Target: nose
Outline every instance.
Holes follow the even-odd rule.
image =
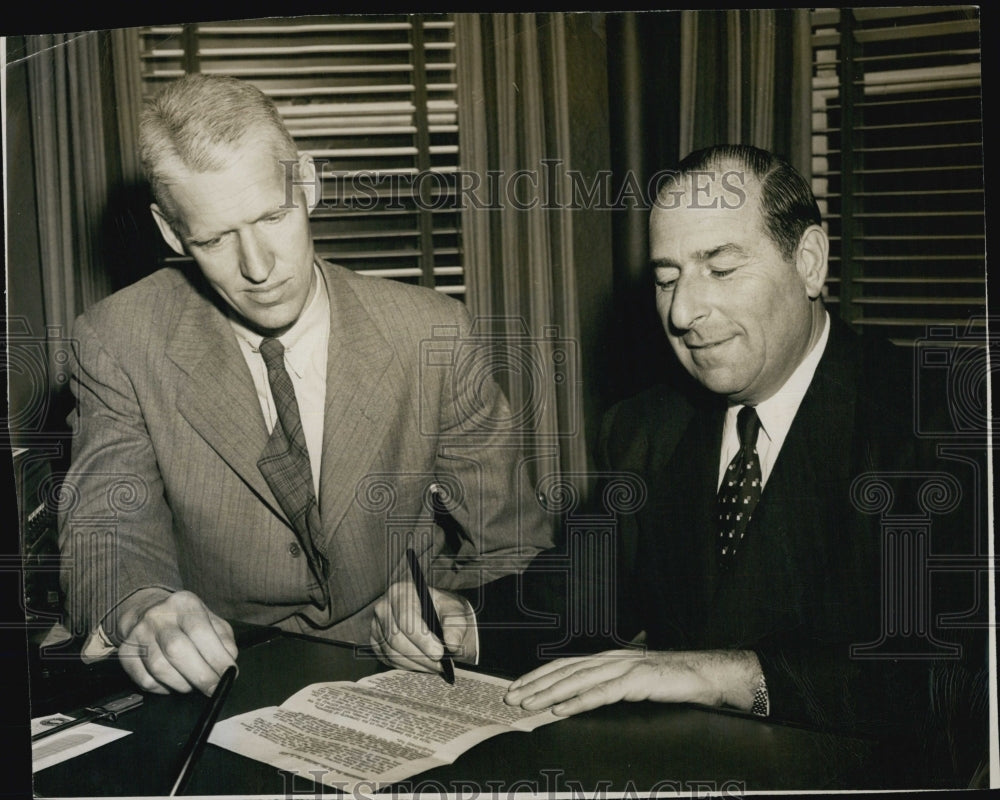
[[[678,278],[672,293],[669,315],[671,326],[678,331],[685,331],[693,329],[709,314],[708,289],[707,282],[702,275],[695,274],[686,274]]]
[[[258,237],[254,230],[240,231],[239,241],[240,245],[240,272],[249,281],[255,283],[264,283],[269,276],[274,266],[274,258],[272,253]]]

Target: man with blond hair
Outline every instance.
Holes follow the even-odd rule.
[[[142,112],[140,154],[153,194],[152,215],[173,252],[193,259],[195,267],[167,267],[93,306],[76,321],[72,386],[77,400],[72,465],[64,484],[74,501],[61,514],[60,529],[69,612],[75,629],[89,635],[85,657],[99,657],[116,651],[127,673],[148,692],[211,690],[238,654],[230,620],[280,626],[284,630],[373,645],[384,659],[415,669],[439,670],[444,647],[472,659],[477,648],[469,591],[520,568],[551,542],[549,529],[504,426],[477,426],[466,417],[471,396],[484,420],[510,420],[510,409],[491,376],[469,387],[470,376],[448,369],[423,370],[421,344],[444,326],[459,342],[471,326],[463,304],[428,289],[358,275],[316,257],[309,217],[322,185],[310,155],[298,151],[273,102],[251,85],[232,78],[191,75],[169,86]],[[417,549],[446,625],[445,643],[420,628],[415,594],[402,555],[408,545]],[[116,505],[113,525],[96,529],[88,522],[105,515],[116,481],[128,485],[132,503]],[[458,526],[433,525],[441,501]],[[390,517],[408,520],[408,530],[390,523]]]

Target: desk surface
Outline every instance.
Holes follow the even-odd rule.
[[[864,742],[693,707],[643,703],[623,703],[544,726],[531,733],[506,733],[483,742],[459,757],[456,763],[420,774],[395,787],[404,792],[424,790],[474,796],[506,796],[508,792],[630,792],[716,792],[730,795],[752,790],[852,788],[871,748]],[[120,718],[117,726],[134,732],[110,744],[35,774],[35,794],[46,796],[164,795],[173,783],[183,745],[206,700],[196,695],[146,696],[143,707]],[[281,702],[303,686],[320,681],[355,680],[379,669],[377,662],[352,648],[299,637],[282,635],[243,649],[239,658],[240,672],[222,713],[222,718]],[[189,795],[312,795],[333,791],[210,744],[204,752],[188,788]]]

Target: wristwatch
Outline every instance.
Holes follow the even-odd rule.
[[[763,717],[769,716],[769,697],[765,677],[761,674],[757,687],[754,693],[751,708],[751,712],[755,715]]]

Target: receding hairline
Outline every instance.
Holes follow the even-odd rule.
[[[697,168],[667,171],[657,190],[657,199],[662,200],[665,193],[681,189],[688,193],[691,189],[695,179],[713,173],[715,181],[734,174],[744,175],[744,181],[739,187],[745,189],[753,183],[757,186],[756,192],[758,196],[762,195],[764,185],[767,177],[776,171],[775,166],[762,174],[758,173],[749,165],[741,162],[735,155],[721,153],[713,156],[711,161]]]
[[[155,201],[164,215],[174,224],[178,223],[176,210],[173,206],[172,186],[183,183],[187,176],[220,173],[233,168],[240,159],[256,149],[255,157],[263,156],[273,160],[273,169],[284,177],[287,162],[292,161],[298,162],[302,155],[301,151],[288,152],[287,144],[278,136],[267,136],[269,126],[257,124],[245,132],[240,139],[233,142],[218,142],[212,144],[212,164],[204,168],[192,163],[174,146],[165,151],[161,151],[150,171],[150,182]]]
[[[681,191],[689,198],[694,196],[694,181],[701,175],[714,172],[716,181],[721,183],[723,177],[735,174],[744,175],[744,180],[737,185],[745,196],[743,201],[739,203],[740,207],[752,202],[754,208],[757,222],[763,233],[770,236],[764,211],[764,180],[766,176],[758,174],[732,158],[723,156],[699,169],[688,170],[671,175],[662,183],[657,192],[657,201],[650,211],[648,223],[650,227],[655,217],[677,209],[673,206],[661,203],[667,193]],[[739,210],[733,205],[725,206],[719,199],[725,197],[731,204],[737,196],[730,190],[728,194],[724,192],[704,197],[705,202],[716,201],[718,208],[704,207],[708,211]]]
[[[169,205],[169,198],[164,196],[166,188],[187,170],[193,173],[204,173],[227,168],[243,149],[259,142],[266,146],[276,162],[300,158],[300,153],[293,137],[273,100],[252,83],[229,76],[209,76],[194,73],[169,84],[145,103],[139,122],[139,153],[144,173],[150,184],[155,199],[163,205]]]

